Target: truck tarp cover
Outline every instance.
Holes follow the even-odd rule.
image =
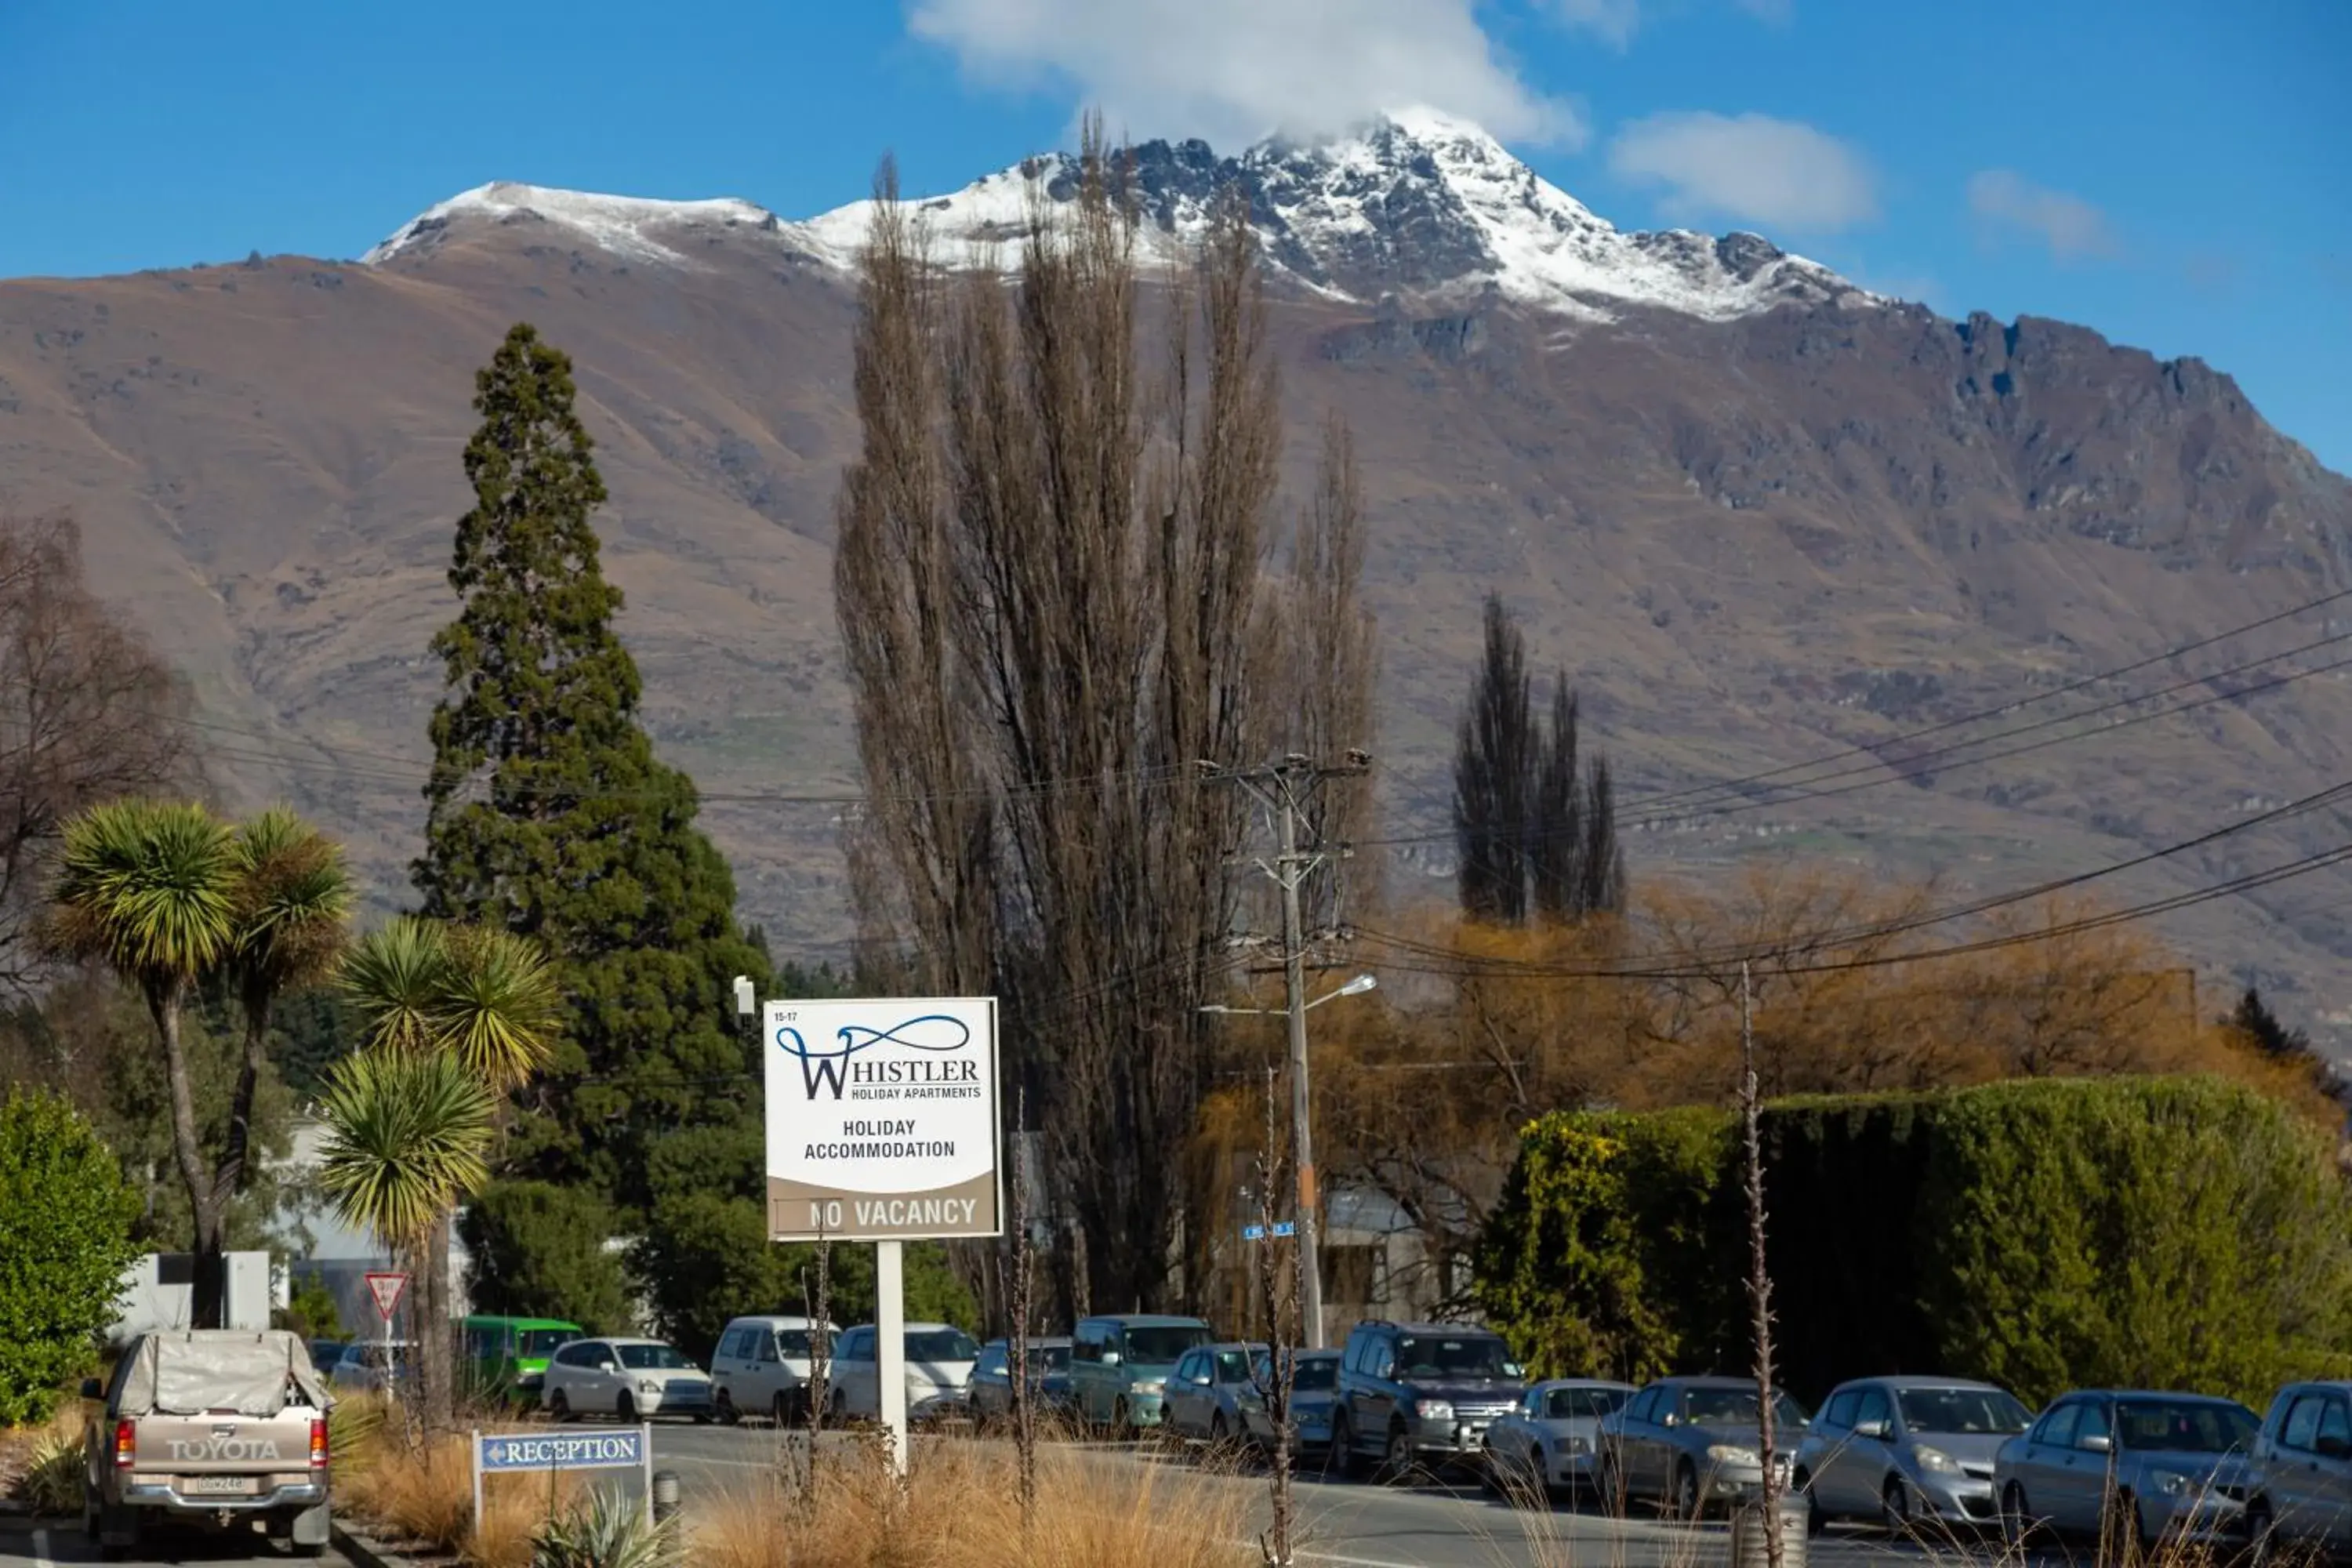
[[[310,1362],[304,1341],[289,1331],[187,1331],[151,1333],[142,1338],[121,1396],[119,1414],[192,1415],[227,1410],[249,1416],[273,1416],[290,1404],[305,1403],[322,1411],[329,1405],[327,1393]]]

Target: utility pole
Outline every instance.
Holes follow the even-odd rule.
[[[1301,1313],[1307,1349],[1324,1349],[1317,1175],[1312,1145],[1311,1103],[1304,984],[1305,944],[1300,891],[1307,876],[1348,851],[1342,847],[1335,852],[1318,845],[1301,850],[1298,822],[1306,805],[1330,778],[1360,776],[1369,772],[1371,757],[1362,751],[1350,751],[1342,763],[1325,764],[1295,753],[1266,768],[1231,773],[1211,766],[1212,776],[1229,778],[1251,792],[1276,820],[1280,848],[1273,862],[1256,862],[1280,888],[1283,902],[1283,940],[1291,1086],[1294,1156],[1297,1176],[1296,1226],[1300,1257]]]

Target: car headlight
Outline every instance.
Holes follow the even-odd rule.
[[[2169,1497],[2177,1497],[2198,1488],[2198,1478],[2183,1472],[2159,1470],[2152,1473],[2150,1479],[2160,1494]]]
[[[1451,1420],[1454,1415],[1454,1407],[1449,1401],[1432,1399],[1415,1400],[1413,1406],[1416,1416],[1425,1420]]]
[[[636,1384],[637,1388],[641,1393],[653,1394],[660,1392],[661,1384],[656,1380],[649,1378],[639,1378]]]
[[[1955,1474],[1961,1472],[1961,1466],[1948,1455],[1938,1449],[1922,1446],[1915,1448],[1914,1455],[1922,1470],[1937,1473]]]
[[[1591,1446],[1588,1439],[1582,1436],[1571,1436],[1569,1440],[1568,1452],[1572,1456],[1589,1455],[1591,1451]]]
[[[1733,1445],[1712,1445],[1706,1451],[1708,1459],[1718,1466],[1755,1467],[1761,1463],[1755,1448]]]

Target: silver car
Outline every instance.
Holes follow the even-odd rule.
[[[1901,1536],[1926,1525],[1990,1527],[2000,1520],[1993,1477],[1996,1457],[2002,1443],[2027,1428],[2032,1415],[2011,1394],[1991,1384],[1948,1379],[1882,1377],[1848,1382],[1831,1392],[1796,1452],[1794,1485],[1808,1497],[1813,1528],[1836,1519],[1876,1520]]]
[[[1247,1432],[1247,1405],[1258,1397],[1257,1363],[1267,1352],[1263,1344],[1231,1342],[1200,1346],[1182,1354],[1165,1382],[1162,1402],[1164,1428],[1171,1436],[1205,1441],[1221,1447],[1242,1440]]]
[[[1554,1379],[1531,1385],[1513,1411],[1494,1422],[1487,1431],[1486,1458],[1488,1482],[1498,1490],[1540,1495],[1573,1494],[1577,1489],[1592,1487],[1599,1423],[1637,1392],[1631,1384],[1590,1379]]]
[[[1616,1509],[1639,1499],[1664,1503],[1680,1518],[1696,1519],[1711,1504],[1728,1502],[1761,1485],[1760,1406],[1756,1382],[1748,1377],[1672,1377],[1652,1384],[1598,1423],[1595,1482],[1604,1505]],[[1801,1441],[1809,1422],[1806,1411],[1784,1392],[1775,1399],[1776,1467],[1784,1484],[1791,1472],[1790,1453]]]
[[[2004,1533],[2012,1543],[2026,1544],[2042,1533],[2153,1542],[2242,1539],[2252,1471],[2250,1458],[2261,1424],[2252,1412],[2233,1401],[2183,1393],[2090,1390],[2070,1394],[2054,1402],[2026,1432],[2002,1446],[1995,1464]]]
[[[2257,1551],[2266,1553],[2274,1546],[2341,1557],[2352,1553],[2352,1383],[2293,1384],[2277,1393],[2255,1443],[2252,1463],[2254,1483],[2246,1508],[2246,1530]]]

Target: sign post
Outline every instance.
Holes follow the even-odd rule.
[[[398,1271],[372,1271],[365,1274],[364,1279],[380,1317],[381,1325],[382,1371],[386,1394],[397,1396],[392,1329],[395,1311],[409,1279],[408,1273]]]
[[[763,1011],[761,1049],[766,1091],[768,1230],[772,1241],[876,1241],[878,1409],[900,1474],[908,1459],[902,1247],[906,1240],[998,1237],[1003,1227],[1001,1130],[998,1110],[994,998],[770,1001]]]

